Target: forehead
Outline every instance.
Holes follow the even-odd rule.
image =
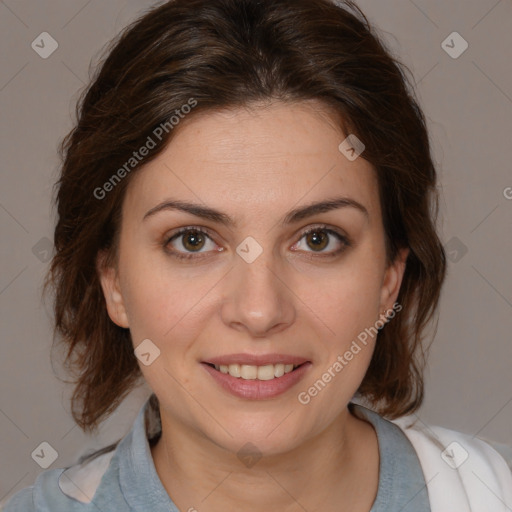
[[[166,149],[133,176],[125,200],[139,216],[170,196],[206,204],[217,209],[247,217],[264,212],[270,205],[290,206],[324,199],[328,196],[345,195],[364,204],[373,215],[379,212],[377,181],[373,167],[362,156],[352,161],[339,151],[339,146],[347,136],[331,114],[319,102],[303,102],[293,103],[276,102],[245,108],[206,112],[186,118],[178,128]]]

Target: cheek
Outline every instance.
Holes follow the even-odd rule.
[[[126,279],[122,283],[123,293],[133,341],[135,345],[145,338],[153,339],[158,345],[163,347],[172,338],[174,345],[179,344],[179,339],[185,339],[193,337],[201,329],[200,320],[201,305],[200,300],[209,290],[208,280],[195,278],[174,268],[166,262],[164,258],[151,258],[143,255],[126,258],[124,267]]]
[[[350,401],[363,379],[371,360],[377,336],[375,324],[379,316],[381,274],[374,259],[361,257],[342,268],[334,278],[324,281],[324,285],[309,297],[312,301],[308,303],[315,312],[319,312],[322,322],[328,328],[329,336],[320,337],[323,346],[319,356],[319,362],[313,378],[301,390],[303,394],[299,396],[299,400],[311,401],[314,405],[316,413],[326,421],[330,421],[335,414]]]
[[[377,319],[379,314],[382,276],[378,262],[373,258],[365,258],[361,253],[353,256],[336,269],[322,275],[313,276],[304,281],[304,287],[303,296],[308,297],[307,303],[311,308],[335,334],[337,339],[346,341],[374,323]]]

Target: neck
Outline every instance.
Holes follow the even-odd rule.
[[[180,423],[171,421],[162,414],[162,437],[151,450],[156,470],[167,492],[180,510],[193,511],[243,510],[249,512],[259,512],[271,510],[290,512],[309,510],[340,511],[346,510],[366,512],[370,510],[377,493],[379,460],[377,438],[372,425],[352,416],[346,408],[325,430],[288,452],[260,458],[256,463],[244,465],[235,453],[227,451],[199,433]]]

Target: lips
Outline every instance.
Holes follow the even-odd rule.
[[[231,354],[231,355],[215,357],[202,362],[202,366],[220,387],[231,394],[244,399],[264,399],[273,398],[284,393],[298,383],[310,369],[312,363],[304,358],[298,356],[279,354],[253,355],[242,354]]]

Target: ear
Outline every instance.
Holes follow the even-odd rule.
[[[125,306],[119,283],[119,276],[116,268],[107,264],[106,254],[102,252],[98,254],[96,261],[96,266],[101,285],[106,303],[108,313],[111,320],[117,325],[124,328],[128,328],[129,324],[128,317]]]
[[[409,248],[401,248],[398,252],[393,262],[387,267],[384,277],[381,290],[381,294],[380,311],[386,311],[392,308],[395,303],[398,296],[406,266],[406,262],[409,252]]]

